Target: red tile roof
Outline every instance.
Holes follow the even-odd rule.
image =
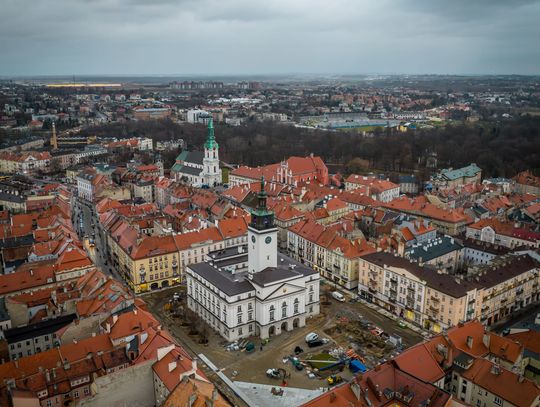
[[[488,360],[479,358],[475,359],[471,367],[461,373],[464,378],[473,382],[477,385],[496,395],[511,404],[517,406],[530,406],[537,405],[540,394],[540,387],[535,383],[525,378],[520,378],[520,376],[499,366],[496,374],[492,370],[494,364]]]

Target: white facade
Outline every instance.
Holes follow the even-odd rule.
[[[268,267],[277,267],[277,228],[260,231],[251,227],[248,227],[248,269],[249,273],[256,273]]]
[[[491,226],[486,226],[480,229],[469,227],[466,228],[466,238],[470,238],[510,248],[521,246],[528,246],[537,248],[540,247],[540,240],[535,241],[531,241],[514,236],[501,234],[497,233]]]
[[[219,164],[219,149],[216,143],[215,147],[210,149],[205,147],[204,153],[203,166],[203,170],[201,173],[203,184],[210,186],[215,186],[222,183],[222,171]]]
[[[89,179],[84,178],[78,175],[77,180],[77,187],[78,197],[89,201],[93,200],[94,192],[92,181]]]
[[[400,193],[400,188],[398,185],[397,187],[384,190],[379,192],[373,196],[372,197],[377,200],[383,202],[389,202],[399,197]]]
[[[305,325],[306,317],[319,314],[319,277],[317,273],[306,276],[301,275],[287,278],[264,285],[257,284],[251,280],[251,288],[244,292],[232,295],[228,295],[215,285],[201,277],[198,273],[193,271],[188,265],[186,274],[188,293],[187,306],[199,315],[207,323],[222,336],[229,341],[255,336],[266,338]]]
[[[207,124],[209,119],[211,118],[211,116],[207,111],[198,109],[193,109],[195,110],[188,110],[187,113],[186,117],[188,122],[191,123],[202,123]]]
[[[140,138],[138,139],[139,143],[139,150],[142,151],[148,151],[153,150],[153,140],[150,138]]]

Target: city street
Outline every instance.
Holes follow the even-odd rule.
[[[76,198],[74,202],[73,218],[72,219],[74,226],[88,254],[98,269],[99,269],[106,275],[111,275],[116,279],[124,284],[124,282],[119,273],[108,260],[106,257],[106,241],[103,233],[100,228],[97,214],[92,203]],[[93,246],[90,242],[93,241]]]

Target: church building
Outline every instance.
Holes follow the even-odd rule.
[[[227,340],[231,341],[256,335],[263,339],[304,326],[308,317],[319,314],[319,273],[278,252],[277,247],[277,229],[274,223],[274,213],[267,209],[266,196],[263,177],[256,209],[252,210],[248,233],[247,252],[242,246],[209,253],[205,262],[187,266],[186,278],[187,282],[187,305]]]
[[[171,169],[171,177],[177,181],[183,181],[194,187],[200,187],[204,186],[213,187],[222,183],[222,173],[219,163],[219,146],[215,139],[213,121],[210,119],[208,123],[207,138],[204,147],[204,151],[191,151],[185,150],[177,156],[176,162]]]

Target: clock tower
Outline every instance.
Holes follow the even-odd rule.
[[[248,227],[248,273],[257,273],[268,267],[277,267],[277,229],[274,223],[274,213],[267,209],[267,195],[265,191],[265,185],[264,176],[261,179],[261,190],[258,195],[258,203],[256,208],[251,211],[251,221]]]

